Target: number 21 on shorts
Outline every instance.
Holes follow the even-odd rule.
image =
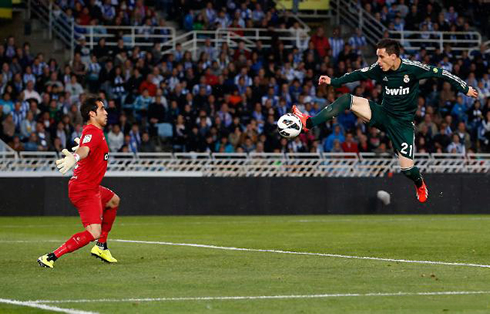
[[[413,157],[413,145],[410,145],[406,143],[402,143],[401,146],[402,148],[400,152],[403,154]],[[409,150],[407,154],[407,149]]]

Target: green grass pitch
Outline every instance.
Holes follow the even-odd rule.
[[[310,216],[188,217],[118,217],[110,235],[109,248],[120,263],[106,264],[92,257],[89,252],[93,244],[60,258],[53,269],[40,268],[36,261],[37,257],[54,249],[74,233],[83,230],[77,217],[0,217],[0,299],[22,301],[71,301],[56,303],[28,303],[67,309],[69,314],[78,311],[102,313],[474,313],[490,313],[490,268],[477,266],[490,264],[490,216],[425,216]],[[342,256],[283,254],[277,252],[249,251],[175,245],[169,243],[205,244],[210,246],[317,253],[338,254]],[[44,309],[4,303],[0,300],[0,313],[49,313]],[[430,261],[478,265],[448,265],[365,259],[359,257],[371,257],[415,261]],[[115,242],[115,239],[161,242],[168,244]],[[226,297],[253,297],[249,299],[222,299]],[[198,297],[213,297],[203,300]]]

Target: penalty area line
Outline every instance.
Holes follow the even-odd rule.
[[[350,259],[368,260],[392,262],[419,264],[428,264],[435,265],[456,266],[473,267],[486,268],[490,268],[490,265],[469,263],[447,262],[437,261],[415,260],[385,258],[361,256],[355,256],[336,254],[322,253],[304,252],[290,251],[267,249],[257,249],[243,248],[219,246],[212,245],[185,243],[164,242],[158,241],[141,241],[135,240],[113,239],[113,242],[146,244],[152,244],[174,246],[182,246],[213,249],[235,251],[258,252],[299,255],[316,256]]]
[[[283,299],[301,299],[324,298],[360,297],[381,297],[404,296],[442,296],[465,295],[477,295],[490,294],[490,291],[440,291],[438,292],[405,292],[383,293],[355,293],[333,294],[322,294],[300,295],[280,295],[258,296],[226,296],[190,297],[146,298],[135,298],[113,299],[95,299],[61,300],[44,300],[28,301],[36,304],[47,303],[52,303],[56,304],[63,303],[92,303],[105,302],[109,303],[130,302],[152,302],[175,301],[213,301],[236,300],[260,300]]]
[[[72,314],[97,314],[97,312],[92,312],[73,309],[69,309],[52,306],[48,305],[40,304],[38,302],[32,301],[21,301],[9,299],[6,299],[0,298],[0,303],[15,305],[34,308],[50,311],[57,312]]]

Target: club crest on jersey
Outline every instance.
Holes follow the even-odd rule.
[[[400,95],[406,95],[410,93],[410,91],[409,87],[403,88],[405,87],[400,86],[399,88],[392,88],[394,89],[387,88],[385,85],[385,91],[387,95],[395,95],[393,96]]]
[[[403,83],[407,83],[411,80],[410,79],[408,75],[404,75],[403,81],[405,82]]]
[[[105,161],[107,161],[109,157],[109,154],[107,153],[105,153],[104,158]]]
[[[82,143],[82,144],[89,143],[91,141],[92,137],[92,135],[88,134],[89,135],[85,135],[83,140]]]

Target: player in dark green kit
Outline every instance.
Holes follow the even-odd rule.
[[[369,125],[386,132],[397,152],[402,173],[414,182],[416,186],[417,197],[420,202],[425,202],[428,197],[428,190],[418,168],[414,166],[414,158],[415,146],[414,142],[415,134],[413,121],[417,108],[417,100],[419,92],[419,80],[429,78],[440,78],[446,80],[456,89],[466,95],[474,98],[478,97],[477,91],[460,78],[445,70],[399,57],[401,45],[397,41],[390,39],[383,39],[377,45],[377,62],[370,66],[347,74],[339,78],[331,78],[327,76],[321,76],[318,84],[329,84],[336,87],[349,82],[367,79],[372,79],[383,86],[383,100],[381,105],[367,99],[349,94],[344,94],[330,105],[326,107],[315,116],[311,117],[302,113],[293,105],[293,113],[301,119],[305,131],[334,118],[345,110],[349,109]]]

